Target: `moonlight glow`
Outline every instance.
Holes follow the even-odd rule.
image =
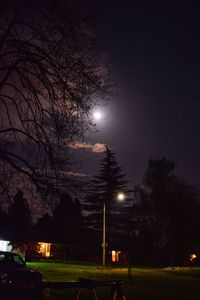
[[[93,114],[94,118],[97,120],[98,120],[102,119],[102,115],[99,111],[95,111]]]

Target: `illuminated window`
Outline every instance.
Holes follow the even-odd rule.
[[[112,250],[112,262],[119,262],[119,256],[121,253],[121,251],[118,251]]]
[[[51,243],[46,243],[40,242],[38,243],[39,245],[39,251],[43,256],[48,257],[50,256],[50,253]]]
[[[112,251],[112,262],[113,262],[117,261],[114,259],[116,259],[115,254],[116,256],[116,251]]]

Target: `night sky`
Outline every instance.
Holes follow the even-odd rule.
[[[117,85],[117,93],[111,100],[107,107],[98,107],[103,114],[103,120],[97,122],[98,133],[87,133],[86,140],[90,144],[101,143],[106,143],[116,152],[117,158],[122,168],[133,183],[141,183],[142,178],[149,158],[160,158],[164,156],[175,161],[178,165],[177,174],[194,184],[200,184],[200,144],[199,140],[200,132],[200,26],[200,9],[192,2],[185,3],[174,1],[147,2],[141,1],[103,1],[84,1],[84,7],[100,11],[97,22],[97,33],[112,67]],[[102,158],[102,154],[92,154],[87,157],[85,165],[89,166],[88,172],[97,171],[92,164]]]

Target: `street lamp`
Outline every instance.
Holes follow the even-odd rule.
[[[102,250],[103,248],[102,255],[102,267],[105,268],[105,264],[106,252],[106,209],[105,200],[103,203],[103,237]],[[119,201],[123,201],[125,198],[124,192],[123,194],[122,192],[117,194],[117,198]]]
[[[106,213],[105,202],[103,202],[103,241],[102,246],[103,250],[102,257],[102,264],[103,268],[105,268],[105,264],[106,248]]]
[[[125,197],[124,193],[120,192],[122,193],[118,193],[117,198],[119,201],[123,201],[125,198]]]

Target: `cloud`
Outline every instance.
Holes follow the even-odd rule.
[[[89,148],[92,146],[90,145],[85,142],[75,141],[77,142],[74,142],[70,144],[70,148],[77,149],[84,149]]]
[[[105,149],[106,145],[105,144],[97,143],[96,144],[92,146],[92,152],[99,153],[105,152],[106,148]]]
[[[76,149],[88,149],[92,152],[96,153],[100,153],[105,152],[106,148],[105,150],[105,144],[99,143],[93,144],[95,145],[87,144],[86,142],[82,142],[76,141],[78,142],[71,143],[70,146],[71,148]]]
[[[76,172],[67,172],[66,174],[70,176],[81,177],[90,177],[90,175],[84,173]]]

